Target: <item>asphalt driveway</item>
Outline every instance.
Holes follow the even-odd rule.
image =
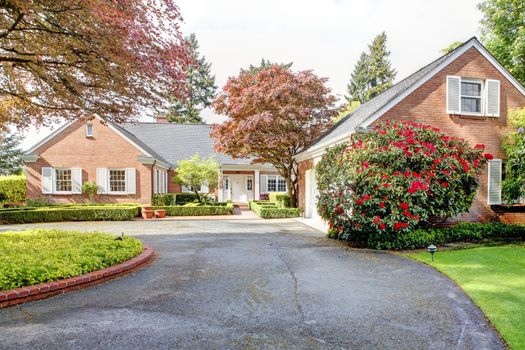
[[[152,264],[132,274],[95,287],[32,303],[0,310],[0,349],[297,349],[502,349],[502,344],[481,313],[458,287],[437,272],[420,264],[386,253],[346,249],[338,243],[324,239],[319,233],[293,220],[264,221],[260,220],[239,220],[235,221],[137,222],[111,223],[65,223],[34,225],[2,226],[1,230],[26,227],[71,228],[89,231],[98,230],[135,235],[153,246],[158,256]]]

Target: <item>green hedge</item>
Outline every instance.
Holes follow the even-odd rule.
[[[92,233],[37,229],[33,230],[14,232],[4,232],[0,234],[0,286],[0,290],[9,289],[62,279],[77,276],[117,264],[135,257],[143,251],[143,244],[138,240],[131,237],[125,237],[121,240],[115,240],[115,235],[103,233]]]
[[[388,249],[403,250],[425,248],[432,244],[439,245],[456,242],[479,242],[487,240],[496,241],[525,241],[525,225],[518,225],[498,223],[463,223],[447,228],[435,228],[419,229],[406,233],[400,234],[394,242],[386,242],[378,240],[368,240],[368,247],[375,249]]]
[[[153,195],[152,204],[154,206],[166,206],[173,205],[175,202],[175,194],[169,193],[167,194],[155,194]]]
[[[182,204],[190,202],[193,202],[199,199],[197,195],[194,193],[190,193],[185,192],[181,193],[175,193],[175,199],[174,203],[177,204]]]
[[[278,207],[276,203],[268,201],[250,201],[249,204],[250,209],[260,217],[265,219],[276,218],[287,218],[300,217],[302,213],[302,210],[298,208],[284,208]]]
[[[166,210],[166,216],[197,216],[220,215],[232,215],[234,211],[234,207],[232,203],[228,202],[229,203],[218,203],[215,205],[190,205],[194,203],[190,203],[189,205],[182,205],[160,206],[154,206],[153,210],[162,209]]]
[[[0,176],[0,204],[9,203],[16,203],[23,202],[26,197],[26,180],[25,176],[21,175],[13,175],[9,176]]]
[[[35,207],[7,208],[0,210],[0,223],[4,224],[15,223],[51,222],[64,221],[100,221],[104,220],[111,221],[119,221],[130,220],[139,215],[139,205],[65,205],[63,206]]]
[[[274,203],[280,208],[289,208],[290,206],[290,196],[286,193],[276,192],[273,192],[269,193],[269,201]]]

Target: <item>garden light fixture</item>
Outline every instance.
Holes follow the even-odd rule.
[[[434,245],[429,245],[427,249],[431,254],[432,258],[432,261],[434,261],[434,254],[437,250],[437,247]]]

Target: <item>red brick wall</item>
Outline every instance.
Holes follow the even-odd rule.
[[[509,130],[507,126],[507,112],[511,109],[525,106],[525,97],[489,62],[473,47],[408,96],[382,116],[378,121],[387,119],[408,120],[430,125],[440,128],[447,135],[460,137],[465,139],[472,145],[480,143],[487,145],[487,151],[491,153],[497,158],[504,158],[501,142],[504,136]],[[501,84],[500,101],[500,118],[485,117],[455,116],[446,113],[446,75],[454,75],[467,78],[494,79],[500,80]],[[486,168],[480,179],[481,185],[470,212],[463,215],[462,219],[472,221],[484,221],[496,219],[495,214],[487,204],[487,173]]]
[[[87,202],[87,197],[83,195],[43,195],[41,188],[41,167],[77,167],[82,168],[82,175],[83,183],[89,181],[96,181],[96,169],[101,167],[130,168],[137,168],[136,195],[97,195],[95,201],[109,203],[128,203],[132,202],[145,203],[150,203],[152,195],[152,179],[151,166],[142,165],[136,158],[143,154],[125,139],[106,126],[100,123],[96,119],[90,122],[93,123],[94,137],[88,139],[85,135],[85,121],[77,121],[53,139],[34,152],[40,156],[35,163],[26,163],[25,170],[27,177],[27,194],[29,198],[47,198],[50,202],[59,203]]]
[[[178,193],[182,192],[182,186],[176,183],[175,180],[176,172],[173,170],[169,170],[168,175],[168,193]]]

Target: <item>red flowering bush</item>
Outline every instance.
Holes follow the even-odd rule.
[[[321,216],[330,224],[330,236],[352,241],[360,245],[375,248],[390,248],[396,237],[426,223],[431,216],[448,217],[467,211],[471,205],[479,184],[478,176],[487,159],[493,158],[489,153],[485,154],[483,145],[469,146],[464,140],[446,136],[436,128],[407,122],[386,122],[376,126],[371,133],[355,135],[350,143],[341,144],[328,150],[316,167],[319,192],[318,210]]]

